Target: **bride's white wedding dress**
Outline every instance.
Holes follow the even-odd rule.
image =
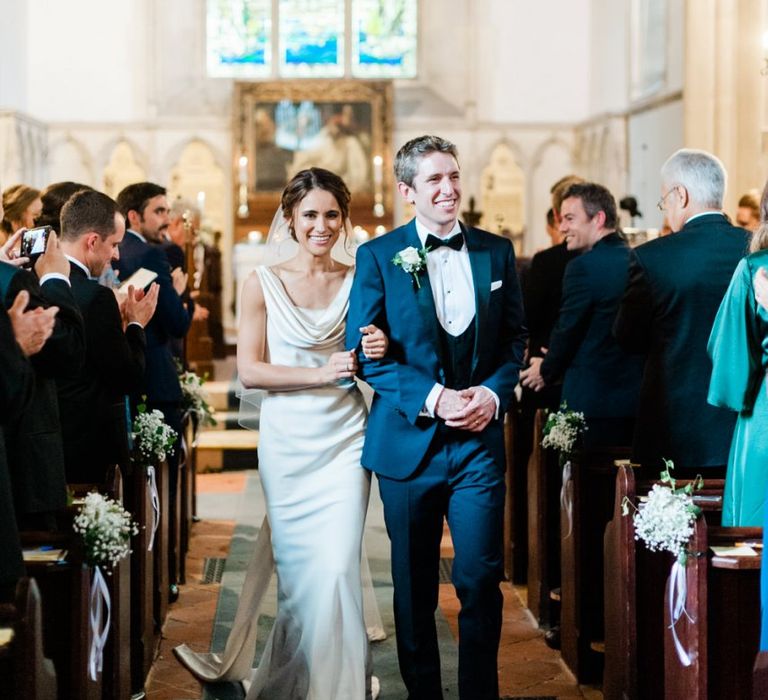
[[[360,466],[366,416],[365,402],[353,379],[322,387],[265,394],[260,410],[259,471],[266,498],[272,544],[269,548],[269,526],[262,527],[224,656],[195,654],[185,646],[176,650],[180,659],[201,680],[241,680],[251,676],[247,700],[360,700],[370,696],[370,667],[361,588],[361,544],[370,486],[370,474]],[[344,332],[352,274],[350,270],[333,302],[325,309],[305,309],[294,306],[277,275],[266,266],[257,269],[266,302],[268,361],[276,365],[323,367],[331,353],[344,350]],[[258,667],[250,673],[256,636],[258,607],[269,580],[273,552],[278,575],[278,614]]]

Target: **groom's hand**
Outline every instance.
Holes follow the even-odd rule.
[[[493,394],[486,388],[482,386],[476,386],[457,392],[460,400],[465,401],[465,406],[445,417],[446,426],[467,430],[473,432],[480,432],[485,429],[496,414],[497,407]]]
[[[463,409],[467,405],[467,400],[462,398],[458,391],[446,388],[443,389],[439,396],[435,405],[435,415],[447,421],[449,417],[454,415]]]

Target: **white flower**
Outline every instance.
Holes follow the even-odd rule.
[[[137,456],[150,464],[165,460],[167,452],[172,448],[177,438],[176,432],[164,422],[164,416],[162,412],[156,409],[147,413],[140,405],[138,414],[134,422],[134,431],[131,435],[136,443]]]
[[[419,274],[426,268],[426,257],[428,252],[427,248],[418,249],[412,246],[409,246],[398,252],[392,260],[393,264],[412,276],[414,282],[417,288],[420,288]]]
[[[561,456],[566,458],[573,452],[578,436],[587,429],[583,413],[567,410],[567,406],[563,404],[560,411],[549,414],[543,432],[542,447],[551,448],[559,452]]]
[[[96,492],[89,492],[81,508],[73,522],[73,529],[83,537],[86,562],[92,566],[103,566],[111,568],[130,552],[130,536],[138,534],[138,527],[131,519],[131,515],[119,503]]]
[[[634,516],[635,539],[643,541],[651,551],[668,551],[679,559],[684,555],[686,545],[694,531],[694,525],[699,512],[690,495],[661,484],[654,484],[647,497],[641,500],[637,511]]]
[[[216,425],[216,421],[213,416],[213,412],[209,406],[207,393],[203,387],[204,380],[199,377],[196,373],[189,371],[181,372],[179,376],[185,410],[189,411],[196,414],[200,426],[211,425]]]
[[[421,258],[418,249],[412,246],[410,246],[399,252],[400,259],[403,263],[402,267],[406,272],[410,272],[419,267],[421,263]]]

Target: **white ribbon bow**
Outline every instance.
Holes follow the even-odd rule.
[[[571,480],[571,461],[567,460],[563,466],[562,479],[562,483],[560,495],[560,501],[561,507],[567,515],[568,529],[565,539],[571,536],[573,527],[573,497],[572,488],[568,489],[568,485]]]
[[[670,572],[668,596],[669,602],[670,623],[669,628],[671,632],[677,654],[683,666],[688,668],[692,663],[692,658],[683,646],[676,633],[676,625],[684,613],[691,623],[695,623],[686,610],[687,592],[687,584],[686,567],[682,565],[676,559]]]
[[[96,682],[98,673],[102,673],[103,663],[103,653],[109,631],[111,619],[111,601],[109,592],[106,582],[99,566],[95,566],[89,601],[89,617],[91,637],[88,666],[90,679]],[[106,621],[103,622],[104,612],[106,608]]]
[[[149,484],[151,504],[153,509],[153,519],[151,535],[148,547],[148,551],[152,551],[155,537],[159,524],[161,514],[160,509],[160,500],[157,486],[155,468],[154,466],[147,466],[147,476]]]

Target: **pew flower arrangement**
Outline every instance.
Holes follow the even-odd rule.
[[[96,492],[89,492],[85,498],[83,504],[73,522],[73,529],[83,537],[86,563],[93,567],[104,567],[110,570],[122,559],[130,553],[130,538],[138,533],[138,527],[126,510],[116,501]]]
[[[218,423],[213,416],[213,412],[208,402],[208,398],[207,393],[203,386],[207,377],[201,377],[191,371],[184,371],[179,373],[180,384],[182,392],[183,408],[185,412],[193,413],[196,417],[199,426],[214,426]]]
[[[156,409],[148,411],[145,404],[139,404],[138,413],[134,421],[134,429],[132,436],[135,443],[136,457],[147,465],[163,461],[177,440],[177,432],[164,422],[164,414]]]
[[[559,411],[549,414],[543,431],[542,447],[555,449],[559,454],[560,467],[570,459],[574,451],[577,439],[587,428],[583,413],[567,409],[567,405],[564,401]]]
[[[73,529],[82,536],[86,563],[93,568],[93,576],[89,597],[90,644],[88,658],[89,678],[95,682],[103,667],[103,653],[109,632],[111,621],[111,601],[109,589],[102,573],[102,567],[106,568],[110,576],[116,564],[130,553],[130,537],[138,534],[138,526],[120,503],[97,492],[89,492],[73,523]]]
[[[643,541],[650,551],[668,551],[674,555],[681,566],[685,566],[688,554],[686,546],[694,531],[694,525],[702,510],[693,501],[693,492],[702,488],[702,480],[700,476],[683,487],[677,488],[676,481],[671,474],[675,464],[670,460],[664,460],[665,467],[660,476],[661,484],[656,483],[646,497],[641,498],[637,508],[626,496],[622,504],[622,513],[627,516],[633,507],[635,511],[633,518],[635,530],[635,539]]]

